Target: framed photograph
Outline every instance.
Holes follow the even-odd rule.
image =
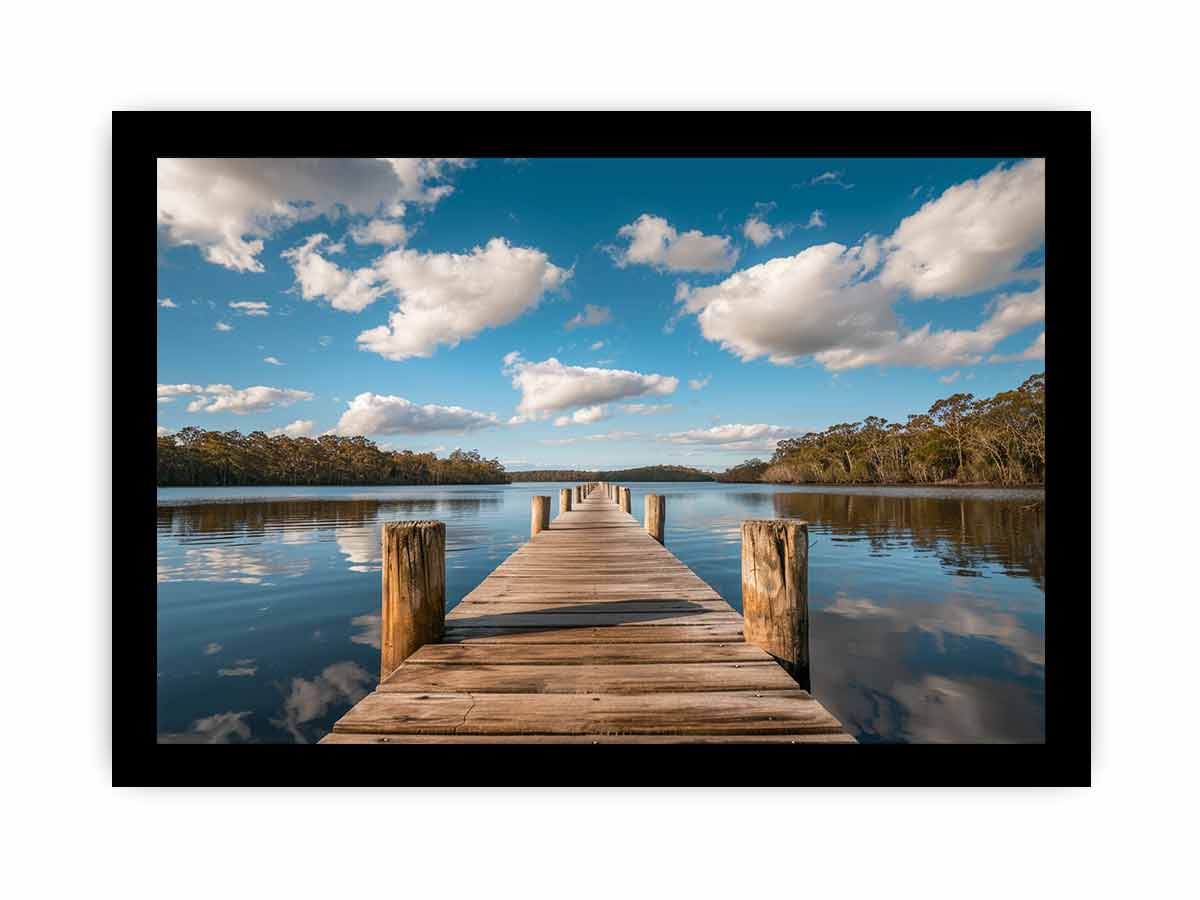
[[[121,784],[1084,785],[1090,782],[1089,517],[1090,116],[1086,113],[119,113],[114,116],[114,229],[133,251],[113,259],[115,293],[136,298],[115,333],[115,532],[130,536],[114,572],[114,781]],[[1046,603],[1046,551],[1072,574],[1053,606]],[[1046,359],[1048,315],[1062,319],[1053,366]],[[1047,276],[1067,294],[1046,309]],[[1052,489],[1047,475],[1047,445],[1057,456]]]

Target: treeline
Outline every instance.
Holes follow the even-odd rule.
[[[382,450],[368,438],[325,435],[316,438],[271,436],[259,431],[244,435],[237,431],[220,432],[188,427],[173,435],[157,437],[157,485],[164,486],[301,485],[378,485],[505,484],[510,480],[500,461],[483,457],[476,451],[456,450],[443,459],[432,453]]]
[[[624,482],[690,482],[713,481],[715,476],[711,473],[683,466],[664,465],[607,471],[562,470],[535,470],[509,473],[512,482],[588,482],[593,481]]]
[[[927,413],[910,415],[903,424],[871,416],[860,422],[835,424],[821,432],[779,442],[769,463],[755,458],[718,476],[721,481],[749,480],[776,483],[982,483],[1002,485],[1043,484],[1046,472],[1045,427],[1045,372],[1030,376],[1019,388],[977,400],[971,393],[959,393],[933,403]]]

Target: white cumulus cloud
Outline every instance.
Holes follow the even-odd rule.
[[[606,405],[601,404],[582,408],[569,415],[560,416],[554,420],[555,426],[560,427],[575,424],[593,424],[611,417]]]
[[[314,424],[313,420],[306,420],[298,419],[287,425],[280,428],[272,429],[267,432],[268,436],[276,436],[285,435],[291,437],[310,436],[314,428]]]
[[[1045,319],[1044,267],[1026,267],[1031,254],[1044,245],[1044,160],[1035,159],[996,168],[982,177],[953,186],[905,219],[888,238],[866,237],[855,247],[830,242],[733,273],[718,284],[694,289],[683,282],[675,288],[681,314],[696,314],[703,336],[746,361],[765,356],[774,364],[788,364],[808,355],[833,372],[875,364],[943,368],[977,364],[1003,339]],[[976,329],[936,330],[929,323],[914,329],[899,321],[894,307],[903,297],[963,296],[1021,281],[1039,281],[1037,289],[1000,296],[988,304],[989,317]]]
[[[884,245],[888,257],[879,278],[885,287],[905,289],[913,298],[968,295],[1007,283],[1025,258],[1045,242],[1045,159],[1028,159],[1007,168],[999,166],[983,176],[953,186],[903,220]]]
[[[747,361],[765,355],[774,363],[788,363],[798,357],[850,344],[873,346],[893,339],[897,327],[889,293],[875,281],[864,278],[879,261],[878,241],[851,248],[835,243],[812,246],[791,257],[780,257],[735,273],[718,284],[684,291],[684,310],[697,315],[703,336]]]
[[[385,294],[387,289],[379,283],[379,276],[373,268],[365,267],[355,270],[344,268],[329,260],[319,250],[330,240],[325,233],[317,233],[309,237],[301,244],[283,252],[281,256],[291,264],[301,295],[305,300],[327,299],[334,309],[350,312],[360,312]]]
[[[670,376],[596,367],[569,366],[552,357],[540,362],[526,361],[515,351],[504,358],[504,373],[512,378],[512,386],[522,394],[517,409],[517,421],[539,420],[574,407],[591,407],[623,399],[644,396],[664,396],[673,393],[678,385],[678,379]]]
[[[620,228],[617,236],[629,240],[625,248],[614,248],[610,251],[618,266],[623,267],[633,264],[643,264],[670,271],[716,272],[731,269],[736,263],[738,254],[729,237],[704,234],[697,229],[680,233],[664,218],[643,213],[633,222]]]
[[[998,363],[1045,359],[1045,333],[1043,330],[1026,350],[1016,354],[1006,355],[994,355],[988,358],[989,363]]]
[[[564,330],[571,331],[579,327],[596,326],[608,323],[612,320],[610,308],[586,304],[584,310],[565,323]]]
[[[264,386],[255,386],[236,390],[229,384],[212,384],[205,386],[190,384],[165,385],[160,383],[157,387],[158,402],[169,402],[178,396],[196,395],[187,408],[187,412],[230,412],[241,415],[258,412],[278,406],[285,407],[300,401],[313,399],[314,394],[305,391]]]
[[[858,368],[868,365],[888,365],[935,368],[976,364],[1002,340],[1045,318],[1045,288],[1041,287],[1029,292],[1004,295],[992,302],[990,316],[976,329],[935,331],[930,324],[888,342],[869,347],[842,347],[815,354],[815,359],[829,370],[837,371]]]
[[[765,212],[753,214],[746,219],[742,226],[743,236],[758,247],[764,246],[775,239],[784,237],[786,232],[780,227],[770,225],[765,218]]]
[[[170,309],[177,309],[178,305],[170,298],[160,298],[157,302],[160,307]]]
[[[432,205],[453,191],[450,176],[470,162],[462,159],[398,158],[166,159],[157,161],[157,223],[167,244],[196,246],[208,261],[237,271],[263,272],[260,255],[266,238],[295,223],[342,211],[355,215],[397,215],[405,201]]]
[[[699,429],[660,435],[657,440],[664,442],[687,445],[701,445],[724,450],[773,450],[777,442],[786,438],[795,436],[798,432],[794,429],[766,424],[727,424],[705,429]]]
[[[273,356],[266,356],[263,361],[266,363],[277,366],[282,366],[287,365],[277,358]]]
[[[215,330],[222,332],[228,332],[233,330],[234,327],[223,321],[218,321],[215,325]]]
[[[431,356],[439,345],[454,347],[485,329],[505,325],[537,305],[544,293],[561,288],[573,273],[551,263],[545,253],[537,249],[511,246],[504,238],[493,238],[483,247],[475,247],[468,253],[422,253],[411,250],[396,250],[376,261],[375,272],[400,299],[397,309],[391,313],[388,324],[362,332],[356,339],[361,347],[393,360]]]
[[[335,434],[346,436],[380,434],[418,434],[442,431],[463,431],[479,429],[498,424],[497,417],[456,406],[445,406],[433,404],[416,404],[402,397],[365,392],[355,396],[333,430]]]
[[[228,303],[228,307],[243,315],[252,316],[265,316],[269,315],[270,306],[267,302],[259,301],[237,301]]]
[[[377,244],[389,247],[403,246],[408,240],[410,233],[406,226],[401,222],[394,220],[375,218],[362,225],[352,227],[349,232],[350,237],[357,243],[362,245]]]

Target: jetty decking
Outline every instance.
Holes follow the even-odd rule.
[[[424,644],[384,677],[377,689],[347,712],[321,744],[397,743],[853,743],[838,721],[764,650],[745,641],[742,616],[628,514],[628,494],[599,485],[580,500],[586,489],[574,491],[572,507],[538,531],[536,500],[534,535],[447,615],[440,642]]]

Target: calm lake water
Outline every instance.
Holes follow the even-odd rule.
[[[740,521],[745,518],[794,517],[809,521],[812,680],[814,693],[859,740],[899,742],[1035,742],[1044,741],[1044,512],[1042,491],[900,488],[784,488],[707,484],[632,484],[632,510],[640,521],[647,491],[667,495],[666,546],[740,611]],[[380,537],[382,522],[434,518],[447,522],[447,608],[451,608],[527,538],[531,494],[557,494],[558,485],[517,484],[509,486],[159,489],[157,510],[158,730],[162,742],[314,742],[377,681],[379,661]]]

